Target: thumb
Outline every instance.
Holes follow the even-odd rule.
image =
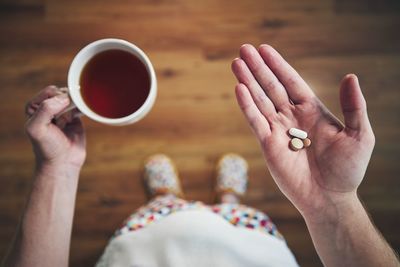
[[[348,129],[356,131],[359,131],[369,124],[366,107],[366,102],[361,91],[357,76],[353,74],[347,74],[343,79],[341,83],[340,92],[340,99],[342,111],[344,116],[345,126]]]
[[[59,113],[67,107],[69,103],[69,99],[67,95],[61,94],[63,95],[58,95],[51,98],[45,100],[41,103],[39,108],[28,121],[27,126],[28,133],[34,138],[38,138],[46,132],[49,125],[52,121],[55,115]]]
[[[52,122],[53,118],[59,113],[65,109],[69,104],[69,99],[68,95],[64,94],[61,94],[45,100],[41,103],[39,108],[37,112],[32,116],[32,119],[36,121],[37,123],[42,125],[46,125]]]
[[[84,130],[83,125],[81,119],[77,117],[78,118],[75,118],[70,122],[66,124],[64,131],[65,133],[71,141],[80,145],[84,147],[86,143]]]

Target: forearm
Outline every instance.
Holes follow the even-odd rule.
[[[48,168],[44,167],[39,169],[36,173],[26,209],[8,260],[6,266],[68,266],[69,251],[73,218],[78,179],[79,173],[79,169],[63,168]]]
[[[329,208],[325,210],[326,214],[317,218],[314,216],[305,217],[306,222],[316,249],[325,266],[375,266],[385,266],[389,267],[394,266],[399,266],[398,260],[394,252],[372,223],[356,194],[355,194],[347,200],[340,203],[333,208]]]

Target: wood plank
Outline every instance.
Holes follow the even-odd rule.
[[[398,165],[400,122],[399,85],[400,53],[400,8],[397,0],[332,0],[328,1],[310,0],[265,1],[225,0],[186,1],[140,0],[93,1],[83,0],[0,0],[0,126],[0,254],[6,250],[24,207],[31,183],[34,158],[23,128],[26,119],[23,111],[26,101],[41,88],[48,84],[65,85],[69,65],[77,50],[97,38],[118,37],[134,42],[148,54],[155,67],[159,84],[159,94],[153,110],[145,119],[134,125],[118,128],[105,126],[84,118],[88,139],[88,157],[82,173],[78,192],[71,251],[71,266],[90,266],[95,263],[112,233],[129,214],[146,202],[146,196],[142,187],[143,160],[152,153],[163,152],[171,156],[177,164],[187,197],[212,204],[216,161],[223,153],[233,151],[241,154],[249,161],[251,178],[248,192],[243,202],[267,212],[276,223],[302,266],[322,266],[315,251],[303,220],[297,211],[278,189],[266,167],[259,147],[236,103],[233,88],[236,83],[230,69],[230,61],[238,55],[238,49],[242,43],[258,44],[267,42],[275,46],[301,74],[331,110],[341,118],[338,97],[338,85],[344,74],[353,72],[358,74],[368,105],[369,116],[378,140],[364,181],[359,192],[377,226],[395,249],[400,250],[400,217]]]

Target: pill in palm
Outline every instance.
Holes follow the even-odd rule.
[[[303,141],[301,139],[297,138],[293,138],[292,140],[291,138],[290,144],[290,148],[295,151],[297,151],[303,148],[304,146]]]
[[[307,138],[307,132],[304,131],[296,128],[290,128],[289,130],[289,134],[294,137],[301,138],[299,139],[303,139]]]

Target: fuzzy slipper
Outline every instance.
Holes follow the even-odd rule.
[[[232,153],[227,154],[223,155],[217,164],[216,193],[220,195],[226,193],[232,193],[240,197],[242,197],[245,193],[247,188],[248,178],[248,163],[244,158],[239,155]]]
[[[151,198],[159,195],[172,194],[176,196],[181,198],[183,197],[183,193],[179,178],[176,167],[171,159],[165,155],[161,154],[155,154],[157,155],[150,156],[145,163],[144,170],[145,168],[144,181]]]

